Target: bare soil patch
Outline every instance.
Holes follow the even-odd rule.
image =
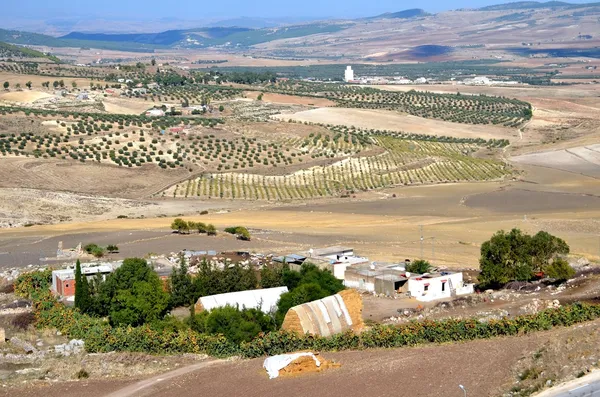
[[[134,169],[100,164],[82,163],[61,160],[57,161],[31,158],[10,158],[0,158],[0,188],[21,188],[40,189],[58,192],[70,192],[108,196],[116,196],[126,198],[135,198],[144,197],[160,190],[172,181],[176,181],[188,175],[188,170],[163,171],[158,166],[148,165]]]
[[[554,192],[543,192],[520,189],[500,189],[502,190],[475,195],[468,197],[465,203],[468,207],[475,208],[483,208],[493,212],[504,213],[517,213],[521,212],[525,215],[529,213],[572,211],[576,209],[583,211],[589,210],[600,211],[600,197],[591,195],[562,193]]]
[[[48,98],[54,96],[50,94],[45,92],[25,90],[21,91],[14,91],[10,92],[0,93],[0,101],[23,102],[33,102],[39,99]]]
[[[138,100],[107,97],[103,99],[103,103],[106,111],[110,113],[118,114],[139,115],[143,113],[147,110],[153,107],[154,104],[151,102],[147,102]]]
[[[262,101],[267,102],[285,104],[300,105],[320,107],[329,107],[334,106],[337,104],[330,100],[322,98],[314,98],[281,94],[271,93],[263,93]],[[249,91],[244,94],[248,98],[254,99],[256,100],[261,93],[257,91]]]
[[[373,129],[410,132],[420,134],[466,138],[503,139],[516,140],[519,136],[517,130],[494,126],[481,126],[461,124],[436,120],[432,120],[390,111],[340,108],[320,108],[301,112],[290,115],[280,115],[275,117],[281,120],[287,120],[291,119],[296,121],[360,127],[368,129]]]

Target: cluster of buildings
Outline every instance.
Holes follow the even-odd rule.
[[[331,271],[335,277],[343,281],[346,287],[377,294],[390,295],[400,294],[423,302],[453,297],[473,293],[474,285],[465,283],[461,272],[435,271],[425,274],[412,274],[406,270],[410,260],[397,264],[370,262],[368,258],[354,255],[354,248],[339,246],[324,248],[307,251],[273,258],[275,262],[286,263],[294,270],[298,270],[304,262],[312,263],[323,269]]]
[[[414,274],[406,270],[410,263],[410,259],[397,264],[372,262],[366,257],[357,256],[352,247],[334,246],[332,247],[320,248],[276,257],[244,252],[220,253],[213,251],[194,251],[186,250],[163,260],[156,258],[151,261],[160,277],[165,281],[171,273],[173,267],[178,265],[178,259],[180,255],[186,258],[190,273],[196,273],[196,264],[205,259],[216,266],[225,266],[235,263],[239,263],[259,268],[269,263],[285,263],[293,270],[299,271],[304,263],[311,263],[322,269],[328,270],[347,287],[361,291],[389,296],[402,296],[424,302],[455,297],[475,292],[473,284],[464,283],[462,272],[434,271],[424,274]],[[73,297],[75,292],[75,266],[73,265],[65,269],[52,271],[52,289],[58,296]],[[104,278],[121,266],[122,261],[115,262],[82,264],[82,274],[91,279],[99,276]],[[252,296],[256,295],[256,301],[272,302],[271,298],[259,296],[257,292],[247,291]],[[213,307],[215,303],[199,302],[204,308]]]
[[[499,85],[508,86],[522,84],[517,81],[495,80],[489,78],[485,76],[473,76],[458,82],[454,77],[449,81],[441,81],[420,77],[413,80],[405,77],[381,77],[377,76],[373,77],[356,77],[351,66],[348,65],[344,73],[344,82],[349,83],[375,85],[408,85],[439,84],[445,83],[448,84],[464,85],[485,86]]]

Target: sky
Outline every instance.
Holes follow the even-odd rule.
[[[80,0],[1,0],[4,17],[49,19],[58,18],[87,17],[106,17],[140,19],[171,17],[186,19],[253,17],[287,17],[291,16],[302,17],[359,17],[376,15],[386,12],[393,12],[413,8],[421,8],[432,13],[450,9],[483,7],[487,5],[503,3],[516,0],[422,0],[418,2],[411,1],[383,0],[368,1],[360,0],[222,0],[215,1],[187,0],[168,1],[164,0],[104,0],[100,1]],[[572,3],[584,3],[587,1],[573,0]]]

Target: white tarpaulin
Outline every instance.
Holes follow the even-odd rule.
[[[312,357],[315,361],[317,367],[320,367],[320,362],[317,358],[313,353],[297,353],[293,354],[286,354],[269,357],[265,360],[263,366],[266,370],[271,380],[279,376],[279,371],[284,368],[297,359],[301,357],[307,356]]]

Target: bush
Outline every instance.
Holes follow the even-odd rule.
[[[12,319],[11,323],[13,327],[23,330],[27,330],[35,321],[35,316],[33,313],[29,312],[30,313],[22,313],[18,314]]]
[[[250,241],[251,240],[251,236],[247,228],[240,226],[236,226],[238,227],[229,227],[224,230],[227,233],[231,234],[236,235],[238,239],[246,241]]]
[[[82,369],[81,369],[76,373],[75,377],[78,379],[85,379],[89,378],[89,374],[86,370]]]
[[[52,282],[52,270],[48,269],[47,270],[25,273],[20,275],[15,282],[14,286],[14,290],[17,295],[26,298],[33,298],[35,294],[39,294],[42,290],[47,292]]]
[[[432,268],[431,264],[427,261],[423,260],[416,260],[407,266],[405,270],[411,273],[422,274],[428,273],[430,272]]]
[[[550,278],[554,279],[559,282],[562,282],[570,279],[575,276],[576,272],[568,263],[568,262],[561,258],[556,258],[546,269],[545,274]]]

